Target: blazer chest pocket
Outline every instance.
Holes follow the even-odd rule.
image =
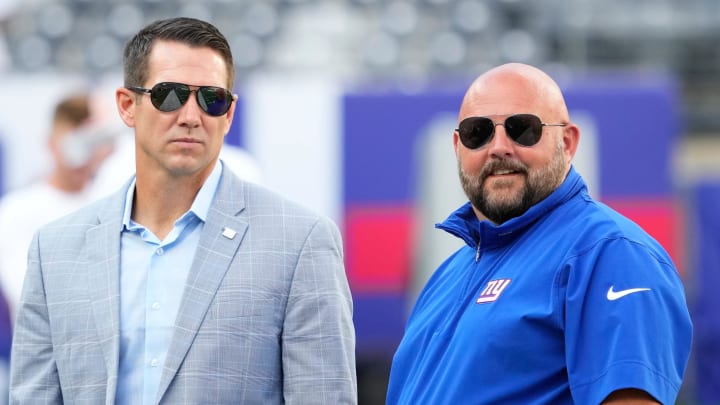
[[[212,320],[218,320],[257,317],[259,316],[266,317],[273,317],[279,312],[278,299],[274,298],[265,298],[249,299],[245,298],[237,299],[233,299],[229,297],[217,297],[211,306],[208,313],[208,318]]]

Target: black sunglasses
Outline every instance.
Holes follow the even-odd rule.
[[[487,117],[469,117],[461,121],[457,130],[460,140],[464,146],[470,149],[474,149],[479,148],[487,144],[493,137],[497,125],[503,125],[506,133],[515,143],[527,147],[535,145],[541,139],[543,126],[558,126],[562,127],[568,125],[564,123],[553,124],[543,123],[538,116],[530,114],[518,114],[508,116],[503,123],[497,123]]]
[[[170,82],[163,82],[155,85],[150,89],[132,86],[127,87],[129,90],[140,93],[149,93],[151,101],[154,107],[163,112],[171,112],[179,109],[186,103],[193,91],[196,92],[196,99],[199,106],[206,114],[213,116],[221,116],[228,111],[233,101],[232,92],[221,87],[209,86],[192,86],[180,83]]]

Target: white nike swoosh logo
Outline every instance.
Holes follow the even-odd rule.
[[[650,291],[650,288],[633,288],[624,290],[616,291],[613,290],[614,286],[611,286],[607,293],[607,300],[613,301],[634,293],[644,291]]]

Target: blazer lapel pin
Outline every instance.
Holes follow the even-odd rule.
[[[224,227],[222,231],[222,235],[227,238],[232,240],[236,236],[237,232],[234,230],[230,228]]]

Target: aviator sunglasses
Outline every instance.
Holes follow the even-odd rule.
[[[515,114],[507,117],[503,123],[497,123],[487,117],[469,117],[461,121],[457,130],[460,140],[464,146],[470,149],[477,149],[487,144],[492,139],[497,125],[504,126],[506,134],[517,144],[528,147],[538,143],[542,135],[542,129],[546,126],[558,126],[562,127],[568,125],[564,123],[557,123],[551,124],[542,122],[540,118],[531,114]]]
[[[211,116],[220,116],[227,113],[233,101],[232,92],[221,87],[209,86],[190,86],[185,84],[172,82],[163,82],[155,85],[150,89],[133,86],[126,86],[130,90],[139,93],[149,93],[151,102],[156,109],[165,112],[171,112],[179,109],[186,103],[192,92],[196,92],[196,99],[199,106],[204,112]]]

